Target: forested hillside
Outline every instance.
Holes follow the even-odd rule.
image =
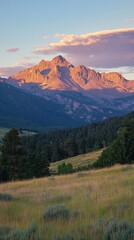
[[[102,122],[90,124],[78,128],[61,130],[54,131],[46,133],[41,133],[34,136],[33,137],[23,138],[22,141],[23,146],[27,152],[31,153],[36,152],[43,152],[43,153],[45,157],[48,161],[53,162],[66,158],[78,155],[79,154],[85,153],[102,148],[109,146],[110,143],[117,137],[119,128],[120,128],[122,120],[126,118],[133,119],[134,117],[134,112],[132,112],[132,113],[126,116],[122,117],[116,117],[106,120]]]
[[[125,119],[123,120],[121,125],[116,140],[114,140],[112,144],[104,150],[99,158],[93,165],[96,169],[96,167],[99,168],[109,166],[111,166],[118,163],[121,164],[130,164],[134,163],[134,119]]]
[[[97,168],[114,165],[116,163],[126,164],[129,163],[133,163],[134,157],[134,112],[124,117],[115,117],[104,121],[99,123],[95,123],[82,127],[72,129],[68,129],[53,131],[46,133],[40,133],[32,136],[24,137],[20,138],[19,131],[14,128],[7,132],[3,140],[2,144],[0,148],[1,152],[0,161],[0,181],[8,181],[13,180],[47,176],[52,173],[49,170],[50,163],[58,161],[66,158],[71,157],[103,148],[106,148],[102,153],[100,157],[91,163],[88,169],[92,167]],[[71,162],[70,165],[67,165],[71,171],[69,169],[69,173],[73,171]],[[88,166],[80,169],[82,170],[86,170]],[[80,170],[79,165],[77,170]],[[62,165],[61,167],[67,167]],[[59,172],[63,172],[63,170]]]
[[[8,84],[0,82],[0,127],[4,127],[13,128],[11,127],[20,128],[27,128],[31,129],[42,130],[56,128],[62,128],[68,126],[79,126],[83,123],[81,122],[73,119],[65,113],[60,105],[49,100],[49,101],[43,98],[36,95],[31,94],[26,91],[14,87]]]

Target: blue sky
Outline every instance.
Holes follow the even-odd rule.
[[[116,68],[126,76],[126,77],[134,79],[134,13],[134,0],[100,0],[67,0],[69,1],[58,0],[0,0],[0,67],[0,75],[7,76],[19,70],[37,63],[42,59],[50,59],[59,54],[61,54],[69,59],[75,64],[84,64],[87,66],[102,70],[110,69],[111,67],[116,70]],[[97,33],[93,37],[91,33]],[[122,61],[122,60],[126,55],[126,60]],[[116,41],[119,48],[116,47]],[[109,29],[109,33],[105,31]],[[116,53],[114,53],[114,49],[116,49]]]

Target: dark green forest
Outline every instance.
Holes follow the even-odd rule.
[[[118,163],[121,164],[129,164],[134,163],[134,119],[127,119],[127,118],[122,121],[116,140],[113,141],[111,145],[104,150],[99,158],[93,165],[94,168],[99,168],[109,166],[111,166]]]
[[[42,152],[42,150],[45,154],[47,159],[51,162],[53,162],[66,158],[89,152],[94,150],[108,146],[116,137],[120,124],[120,118],[114,118],[101,123],[94,123],[83,127],[71,129],[68,129],[53,131],[45,133],[39,133],[32,137],[24,137],[22,140],[22,144],[26,151],[30,153],[37,152]]]
[[[3,139],[3,142],[1,146],[0,167],[0,182],[4,182],[13,180],[22,179],[29,179],[35,177],[39,177],[48,176],[50,175],[49,168],[49,163],[45,158],[42,151],[41,153],[38,152],[30,153],[28,154],[22,146],[21,141],[19,134],[19,132],[17,129],[13,128],[7,133]]]
[[[46,160],[50,162],[54,162],[66,158],[93,151],[98,149],[107,147],[117,138],[119,129],[122,123],[126,118],[130,119],[134,119],[134,112],[123,117],[114,117],[110,119],[106,120],[102,122],[89,124],[85,126],[80,127],[71,129],[67,129],[54,131],[50,131],[46,133],[40,133],[35,135],[31,137],[26,137],[22,138],[22,145],[25,150],[28,154],[43,153]]]
[[[105,148],[98,160],[91,166],[84,167],[85,169],[106,167],[107,166],[111,166],[117,163],[124,164],[133,163],[134,159],[134,112],[123,117],[114,117],[110,119],[106,120],[102,122],[89,124],[85,126],[77,128],[45,132],[46,133],[39,133],[35,135],[26,137],[20,137],[19,131],[14,128],[9,131],[5,136],[2,143],[1,147],[0,166],[0,181],[7,181],[21,179],[26,179],[36,177],[40,177],[49,176],[51,173],[49,169],[50,162],[53,162],[70,157],[89,152],[102,148]],[[72,165],[63,165],[59,166],[58,170],[59,174],[73,172]]]

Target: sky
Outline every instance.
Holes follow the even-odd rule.
[[[49,60],[58,55],[62,55],[73,64],[76,65],[82,64],[101,72],[117,71],[118,72],[128,79],[134,80],[134,0],[49,0],[0,0],[0,76],[8,77],[17,72],[40,62],[42,59]]]

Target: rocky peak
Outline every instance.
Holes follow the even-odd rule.
[[[122,83],[127,80],[120,74],[116,72],[111,72],[109,73],[103,73],[101,74],[103,78],[104,77],[106,79],[111,81],[115,83]]]
[[[48,62],[44,60],[41,60],[38,65],[38,69],[41,71],[45,69],[46,67],[47,69],[48,63]]]
[[[40,67],[41,66],[46,64],[46,62],[43,58],[39,63]]]
[[[66,60],[63,56],[59,55],[60,56],[55,56],[57,57],[53,58],[51,62],[55,64],[55,65],[68,67],[72,64]]]
[[[109,73],[103,73],[101,74],[93,70],[82,65],[75,67],[62,56],[60,55],[50,60],[52,61],[48,61],[42,60],[39,64],[18,73],[12,76],[13,79],[20,80],[24,80],[26,84],[27,83],[34,83],[43,84],[43,89],[52,89],[65,90],[69,89],[71,91],[77,90],[78,91],[85,91],[87,92],[92,89],[106,89],[110,88],[110,89],[114,88],[119,91],[122,92],[126,91],[127,92],[134,92],[134,81],[128,81],[120,74],[115,72]]]

